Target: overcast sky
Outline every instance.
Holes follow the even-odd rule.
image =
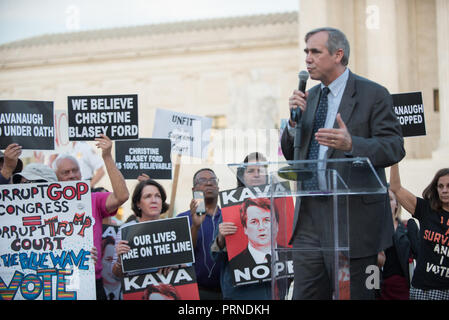
[[[299,7],[299,0],[0,0],[0,44],[47,33],[55,33],[147,24],[188,20],[270,13],[276,12],[297,11]]]

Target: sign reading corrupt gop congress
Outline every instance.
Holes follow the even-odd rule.
[[[137,95],[116,95],[112,96],[68,96],[68,103],[69,141],[92,141],[101,134],[108,136],[111,140],[119,140],[138,139],[139,130],[138,129],[138,106]]]
[[[70,182],[23,184],[0,185],[0,300],[36,300],[85,300],[96,299],[95,268],[91,254],[93,246],[93,226],[95,222],[92,216],[90,187],[88,183],[81,181]]]

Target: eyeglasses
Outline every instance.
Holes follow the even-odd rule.
[[[196,180],[196,184],[205,185],[209,183],[214,184],[212,185],[217,185],[219,181],[219,179],[217,178],[200,178]]]

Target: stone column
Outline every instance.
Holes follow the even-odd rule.
[[[398,92],[398,74],[397,70],[398,62],[396,33],[396,10],[395,1],[387,0],[366,0],[365,34],[366,38],[366,49],[365,53],[366,57],[366,77],[383,85],[392,93]]]
[[[440,137],[439,146],[434,155],[436,157],[440,156],[445,157],[446,161],[449,153],[449,75],[449,1],[445,0],[436,0],[437,30],[437,40],[438,62],[439,93],[440,119]]]

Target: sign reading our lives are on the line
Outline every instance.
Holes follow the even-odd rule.
[[[417,136],[426,135],[423,100],[421,92],[413,92],[409,93],[392,94],[394,110],[402,129],[403,135],[405,137]]]
[[[123,272],[132,273],[138,273],[153,268],[157,268],[194,262],[194,256],[188,217],[177,217],[165,219],[138,223],[122,227],[121,232],[123,240],[127,240],[128,244],[131,248],[129,252],[122,255],[122,266]]]
[[[23,149],[44,150],[54,150],[54,141],[55,131],[54,129],[53,102],[45,101],[6,100],[0,102],[0,149],[5,149],[10,143],[18,143]]]
[[[116,165],[123,175],[125,179],[135,179],[142,173],[146,173],[153,179],[172,179],[171,142],[169,139],[140,139],[133,141],[116,141],[115,150],[115,156]]]
[[[138,103],[137,95],[110,95],[106,96],[68,96],[68,103],[69,141],[89,141],[93,140],[101,134],[108,136],[112,140],[130,140],[138,139]]]

